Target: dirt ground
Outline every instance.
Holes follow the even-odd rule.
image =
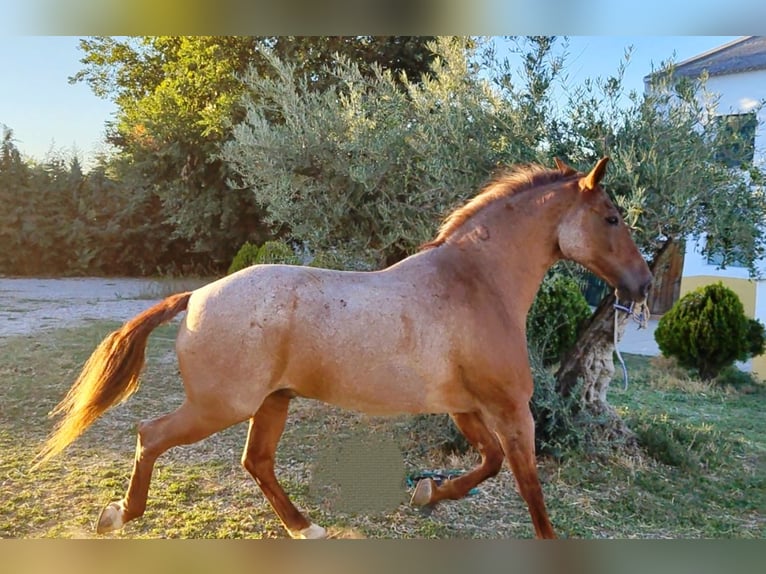
[[[41,331],[74,326],[90,320],[109,319],[124,321],[146,309],[162,297],[156,281],[145,279],[123,278],[67,278],[47,279],[25,278],[0,278],[0,338],[18,335],[29,335]]]

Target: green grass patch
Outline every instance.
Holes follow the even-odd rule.
[[[632,382],[626,391],[616,380],[608,397],[636,433],[644,449],[639,453],[615,450],[540,460],[540,474],[553,524],[561,536],[592,538],[760,538],[764,537],[766,421],[762,415],[765,395],[762,385],[743,390],[671,380],[670,369],[644,358],[627,356]],[[33,473],[29,465],[53,423],[45,416],[65,394],[88,355],[116,323],[100,322],[83,327],[0,341],[2,387],[0,391],[0,537],[95,537],[94,523],[103,505],[122,496],[131,471],[137,421],[159,416],[176,408],[184,398],[172,349],[176,326],[160,327],[150,339],[147,365],[139,391],[127,402],[109,411],[63,454]],[[430,444],[410,418],[376,419],[305,400],[296,399],[278,452],[277,475],[296,505],[337,537],[434,538],[527,538],[533,536],[530,518],[508,469],[479,486],[478,492],[460,501],[443,503],[426,514],[404,502],[370,512],[353,512],[317,495],[312,483],[313,468],[339,441],[332,438],[353,437],[355,432],[390,438],[402,452],[405,472],[439,469],[468,470],[476,463],[475,453],[450,457],[442,452],[438,436]],[[110,538],[283,538],[287,535],[258,488],[239,463],[247,426],[239,425],[192,446],[175,448],[161,457],[156,466],[146,514]],[[375,465],[360,480],[369,481],[368,491],[374,497]]]

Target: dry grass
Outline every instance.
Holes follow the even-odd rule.
[[[150,341],[148,363],[141,388],[131,400],[110,411],[62,455],[33,474],[28,467],[52,424],[45,416],[66,391],[89,352],[115,324],[98,324],[33,338],[22,337],[0,341],[2,390],[0,417],[0,537],[94,538],[93,523],[102,505],[123,495],[132,464],[136,422],[166,413],[182,402],[182,390],[171,351],[175,327],[162,327]],[[515,491],[513,477],[507,469],[480,486],[477,493],[460,501],[443,503],[427,514],[407,504],[409,493],[400,482],[400,498],[383,506],[371,503],[367,511],[349,511],[345,494],[381,502],[374,497],[406,474],[426,470],[469,470],[476,462],[475,455],[446,456],[415,429],[408,418],[377,419],[304,400],[295,400],[278,454],[277,473],[291,498],[335,538],[530,538],[533,534],[527,509]],[[695,473],[683,472],[645,456],[629,456],[614,452],[593,456],[575,455],[558,462],[542,459],[539,470],[552,519],[560,535],[591,538],[760,537],[764,536],[762,475],[764,423],[756,420],[743,429],[725,417],[732,408],[738,417],[761,414],[762,395],[750,397],[753,402],[731,401],[719,393],[712,400],[695,396],[683,408],[696,411],[697,422],[714,425],[722,442],[737,440],[736,447],[720,454],[719,467]],[[238,464],[247,429],[241,424],[197,444],[171,450],[157,463],[146,516],[128,524],[115,538],[283,538],[287,535],[250,476]],[[320,461],[340,452],[360,477],[340,498],[321,495],[323,484],[316,483]],[[618,392],[613,399],[629,417],[644,408],[668,408],[651,397],[659,391],[638,376],[628,392]],[[340,445],[366,444],[374,438],[380,448],[339,451]],[[671,407],[678,404],[679,388],[663,391]],[[387,456],[375,459],[383,446]],[[725,423],[708,420],[713,414]],[[392,452],[402,456],[392,463]],[[684,409],[680,420],[691,414]]]
[[[649,362],[650,367],[647,373],[647,382],[655,389],[666,391],[676,391],[694,393],[710,391],[713,383],[709,381],[702,381],[692,376],[689,370],[679,366],[675,359],[662,356],[652,357]]]

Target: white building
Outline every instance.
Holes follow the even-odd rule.
[[[707,90],[720,97],[716,110],[716,116],[727,116],[721,121],[727,121],[734,129],[738,129],[747,138],[755,165],[766,172],[766,108],[755,113],[759,103],[766,100],[766,37],[750,37],[741,38],[717,48],[679,63],[675,69],[676,76],[697,78],[707,71]],[[680,296],[701,286],[719,281],[731,288],[739,295],[748,316],[757,318],[766,325],[766,280],[751,281],[747,268],[730,264],[724,269],[719,269],[717,261],[708,259],[701,254],[706,240],[703,236],[700,240],[687,242],[681,279]],[[754,359],[752,363],[752,372],[766,379],[766,354]],[[766,261],[762,261],[759,268],[766,279]]]

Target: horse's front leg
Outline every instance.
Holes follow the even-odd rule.
[[[496,475],[502,466],[503,458],[503,451],[497,439],[489,430],[478,413],[453,413],[451,416],[456,425],[468,440],[481,453],[481,463],[471,471],[456,478],[448,480],[438,486],[430,477],[419,481],[412,496],[411,503],[421,506],[433,505],[443,499],[459,499],[463,497],[473,488],[486,479]]]
[[[514,401],[495,411],[503,414],[487,422],[497,435],[515,478],[519,493],[528,505],[537,538],[557,538],[548,516],[541,487],[538,476],[536,463],[534,434],[535,430],[533,417],[529,408],[528,402]]]

